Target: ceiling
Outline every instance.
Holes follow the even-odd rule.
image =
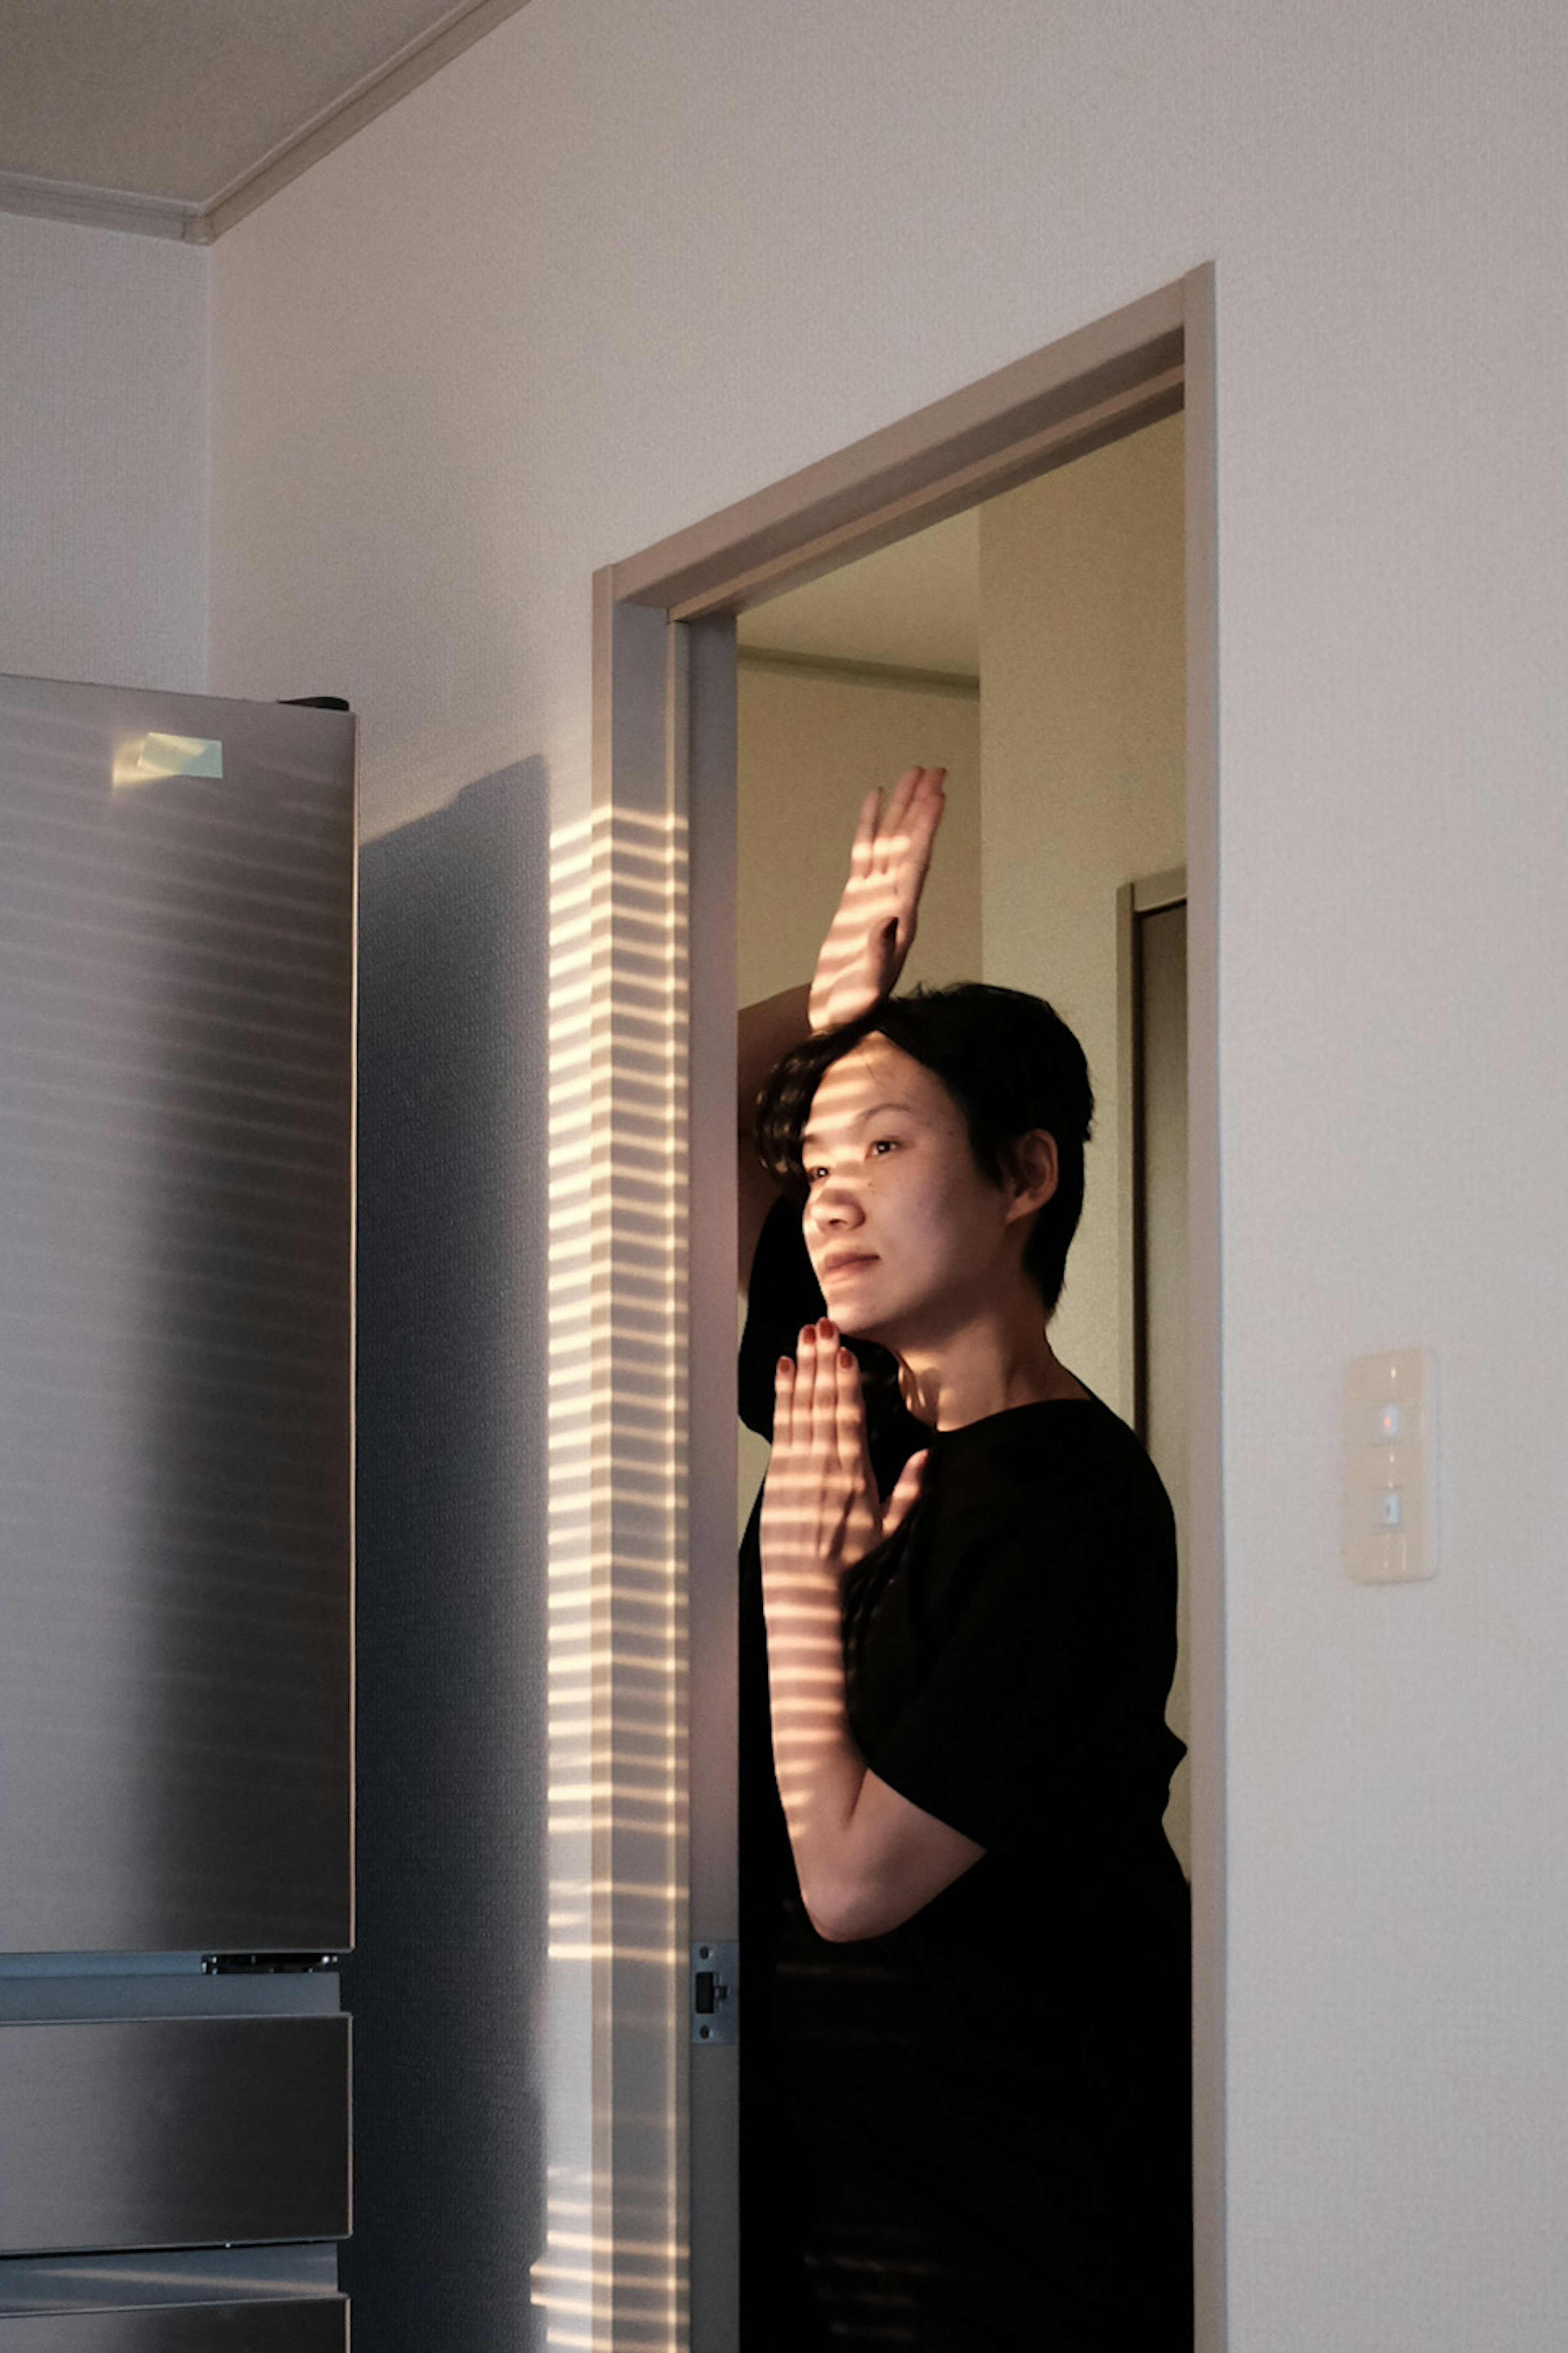
[[[0,0],[0,207],[207,242],[523,5],[525,0]]]
[[[741,649],[764,649],[795,657],[938,672],[973,681],[979,675],[979,508],[958,514],[742,614],[737,628]]]
[[[523,5],[526,0],[0,0],[0,208],[207,243]],[[978,514],[959,515],[745,614],[739,626],[741,646],[802,659],[924,670],[973,679],[978,674]]]

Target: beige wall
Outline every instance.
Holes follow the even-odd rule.
[[[1065,1362],[1129,1420],[1131,1296],[1122,1259],[1120,1201],[1128,1180],[1118,1128],[1118,890],[1123,883],[1181,865],[1184,856],[1182,419],[1177,417],[986,504],[981,514],[982,775],[984,978],[1046,996],[1081,1038],[1098,1103],[1093,1140],[1087,1156],[1085,1209],[1052,1339]]]
[[[739,701],[738,941],[739,1001],[747,1004],[807,979],[844,883],[858,807],[871,785],[889,786],[910,764],[947,766],[949,799],[940,849],[922,903],[918,936],[900,986],[977,977],[982,955],[980,898],[979,697],[946,690],[752,661],[742,652]]]

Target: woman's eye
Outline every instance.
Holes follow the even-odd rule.
[[[805,1168],[805,1174],[808,1185],[816,1183],[828,1173],[825,1167],[819,1166]]]
[[[874,1154],[884,1154],[899,1148],[897,1139],[883,1138],[875,1140],[871,1148]]]

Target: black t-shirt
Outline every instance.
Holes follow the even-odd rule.
[[[1173,1515],[1159,1478],[1132,1432],[1094,1398],[1026,1405],[951,1431],[931,1431],[907,1413],[885,1353],[858,1343],[874,1461],[884,1495],[911,1452],[930,1449],[919,1502],[900,1530],[845,1580],[845,1643],[850,1726],[868,1765],[903,1796],[985,1848],[984,1858],[897,1930],[854,1945],[825,1944],[805,1915],[773,1769],[756,1512],[742,1551],[742,1891],[746,2021],[742,2049],[744,2353],[900,2344],[923,2353],[1174,2352],[1190,2343],[1189,1975],[1186,1885],[1162,1829],[1170,1776],[1184,1749],[1163,1718],[1175,1657],[1176,1572]],[[757,1251],[741,1360],[741,1411],[751,1427],[771,1436],[774,1365],[822,1305],[792,1206],[772,1211]]]

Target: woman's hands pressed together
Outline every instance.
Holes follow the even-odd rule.
[[[796,1357],[781,1356],[776,1372],[773,1453],[760,1523],[765,1602],[795,1607],[810,1592],[828,1596],[837,1610],[842,1575],[895,1531],[916,1498],[925,1455],[910,1460],[884,1506],[879,1498],[868,1451],[858,1366],[830,1319],[803,1327]]]
[[[840,1589],[845,1573],[900,1525],[918,1495],[927,1456],[922,1451],[907,1463],[885,1505],[879,1500],[868,1454],[858,1367],[829,1320],[804,1328],[795,1358],[781,1357],[776,1372],[774,1444],[760,1523],[774,1767],[805,1907],[819,1934],[832,1942],[879,1936],[904,1922],[982,1856],[980,1846],[905,1799],[868,1768],[848,1728]]]

